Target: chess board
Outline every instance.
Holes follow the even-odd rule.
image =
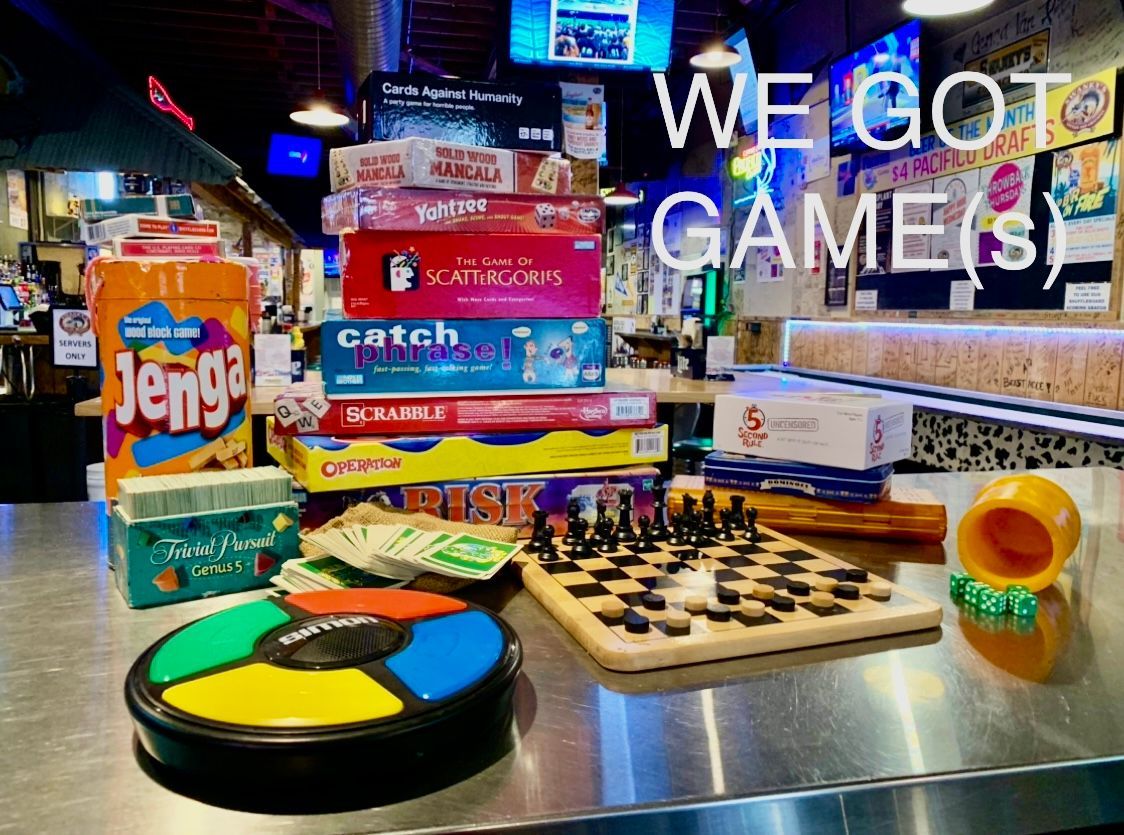
[[[637,671],[808,647],[931,628],[941,623],[941,605],[865,572],[833,556],[759,525],[760,542],[749,542],[744,531],[725,543],[709,537],[693,546],[658,542],[652,553],[636,553],[636,543],[621,543],[611,552],[576,558],[560,536],[554,539],[559,557],[545,562],[537,554],[521,553],[514,559],[527,589],[602,666],[617,671]],[[830,608],[813,605],[811,591],[836,584]],[[623,602],[624,617],[608,617],[601,610],[619,609]],[[682,624],[688,614],[689,624],[669,628],[669,617]],[[698,611],[699,599],[706,597],[707,609]],[[720,594],[728,603],[717,606]]]

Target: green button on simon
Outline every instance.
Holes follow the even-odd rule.
[[[170,638],[157,652],[150,663],[149,680],[155,683],[167,683],[247,657],[253,652],[257,640],[266,633],[290,620],[289,615],[266,599],[235,607],[207,617],[187,627]]]

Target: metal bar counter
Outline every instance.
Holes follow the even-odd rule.
[[[105,567],[105,524],[100,504],[0,506],[0,607],[5,635],[0,643],[0,743],[6,774],[0,785],[0,832],[385,832],[506,827],[523,831],[753,831],[1042,830],[1124,819],[1124,650],[1122,472],[1106,469],[1043,471],[1071,492],[1083,515],[1084,539],[1059,582],[1041,595],[1038,621],[1030,632],[982,627],[948,601],[947,575],[958,568],[954,546],[957,521],[989,473],[899,476],[907,485],[931,488],[949,506],[950,536],[943,547],[804,538],[945,605],[944,624],[928,632],[639,674],[603,671],[515,582],[486,589],[478,601],[498,607],[525,643],[524,675],[516,691],[516,721],[510,738],[465,778],[434,775],[435,787],[415,787],[411,798],[371,785],[369,796],[345,797],[347,812],[300,808],[300,786],[277,786],[278,814],[220,808],[164,788],[139,767],[121,689],[128,666],[147,645],[176,626],[264,592],[136,611],[125,608]],[[216,786],[188,787],[187,794],[206,794]]]

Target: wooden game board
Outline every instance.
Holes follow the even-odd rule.
[[[570,556],[571,548],[556,536],[559,560],[542,563],[536,554],[520,553],[515,559],[527,589],[603,667],[621,671],[638,671],[820,645],[937,627],[942,617],[941,605],[890,583],[888,600],[871,597],[872,584],[886,582],[872,575],[857,585],[860,593],[858,600],[836,599],[831,609],[813,607],[809,598],[788,594],[791,579],[814,584],[819,577],[848,583],[847,571],[855,566],[760,525],[761,541],[755,544],[740,536],[729,543],[709,539],[699,544],[695,558],[681,560],[678,554],[697,550],[694,546],[673,546],[660,541],[658,552],[639,554],[633,550],[635,543],[621,544],[613,553],[575,559]],[[687,596],[703,594],[713,601],[720,586],[737,592],[742,600],[751,599],[756,584],[769,586],[796,601],[794,612],[779,611],[767,602],[764,616],[748,617],[734,604],[728,621],[717,621],[705,612],[691,615],[688,634],[669,635],[665,622],[669,610],[684,611]],[[643,634],[629,633],[622,622],[606,619],[600,612],[606,601],[615,598],[650,621],[651,627]],[[656,611],[645,606],[641,598],[650,591],[664,597],[667,608]],[[673,561],[680,565],[673,574],[666,569]]]

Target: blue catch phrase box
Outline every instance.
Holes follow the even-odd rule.
[[[812,497],[817,499],[872,503],[888,496],[894,465],[887,464],[863,471],[859,471],[720,452],[714,452],[705,458],[703,464],[704,481],[707,486]]]
[[[408,320],[350,320],[325,322],[322,327],[322,374],[326,394],[370,395],[412,393],[529,393],[547,390],[587,390],[603,388],[605,381],[606,329],[603,319]]]

